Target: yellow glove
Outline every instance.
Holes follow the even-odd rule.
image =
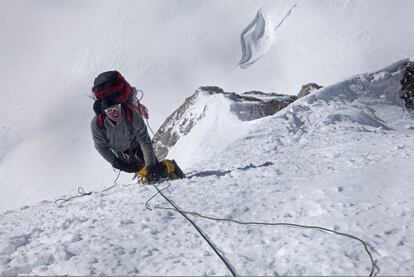
[[[160,180],[159,171],[159,169],[158,164],[154,164],[156,165],[152,165],[144,166],[137,174],[141,183],[143,184],[146,183],[154,183]]]
[[[147,182],[148,176],[148,168],[149,167],[145,166],[143,168],[136,173],[134,178],[137,177],[140,182],[140,183],[145,184]]]
[[[144,184],[147,183],[154,183],[160,180],[160,178],[165,179],[169,179],[173,180],[175,179],[184,178],[185,176],[184,174],[175,162],[170,160],[164,160],[159,163],[154,165],[145,166],[140,170],[136,173],[134,178],[138,176],[140,183]]]

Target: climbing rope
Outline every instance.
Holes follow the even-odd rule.
[[[170,187],[171,183],[168,184],[170,185],[160,190],[156,184],[153,185],[157,191],[153,196],[146,201],[145,206],[147,210],[152,210],[149,204],[149,202],[159,194],[174,208],[158,206],[154,206],[154,209],[169,210],[180,213],[184,218],[188,220],[197,231],[214,251],[226,266],[233,276],[237,276],[236,272],[234,268],[219,251],[202,231],[187,215],[191,215],[202,218],[222,222],[229,222],[244,225],[275,226],[283,226],[317,230],[326,232],[349,238],[357,241],[361,243],[370,259],[371,265],[369,276],[374,276],[374,270],[377,269],[379,273],[379,268],[376,264],[366,242],[356,236],[346,233],[336,231],[328,228],[316,226],[290,223],[282,223],[247,221],[248,222],[233,219],[213,217],[214,216],[208,216],[195,212],[181,210],[174,202],[164,195],[163,191]],[[65,203],[74,199],[97,193],[97,191],[85,192],[82,187],[78,187],[78,195],[67,198],[60,198],[54,201],[57,206],[61,206]],[[108,191],[118,185],[117,182],[121,171],[119,170],[113,185],[101,191],[101,193]]]
[[[139,89],[135,90],[137,91],[136,97],[138,101],[141,101],[143,99],[144,95],[144,94],[143,90]],[[141,97],[138,97],[138,92],[142,93],[141,94]]]
[[[211,242],[197,225],[187,216],[185,212],[181,211],[176,205],[175,203],[165,196],[162,192],[156,185],[157,184],[153,184],[157,191],[157,193],[152,197],[155,197],[158,193],[164,197],[167,202],[174,207],[174,209],[170,208],[166,209],[171,209],[175,211],[180,213],[182,216],[188,220],[209,245],[219,257],[221,259],[233,276],[237,276],[234,270],[228,261],[220,254],[218,250]]]
[[[214,216],[207,216],[196,212],[184,211],[178,208],[175,203],[163,194],[162,192],[168,188],[171,184],[161,190],[154,184],[157,191],[146,203],[145,206],[147,209],[152,210],[149,205],[149,201],[156,197],[159,193],[168,203],[170,203],[173,208],[159,206],[155,206],[154,209],[169,210],[180,213],[184,217],[191,223],[207,242],[221,259],[232,274],[234,276],[236,276],[235,272],[233,268],[230,264],[217,250],[206,236],[202,232],[198,226],[190,219],[189,219],[187,215],[191,215],[206,219],[212,220],[220,222],[221,221],[234,223],[244,225],[274,226],[283,226],[317,230],[326,232],[349,238],[360,242],[363,246],[366,252],[369,257],[371,264],[371,268],[370,272],[368,276],[374,276],[374,272],[375,268],[379,271],[379,267],[377,266],[369,249],[367,243],[358,237],[347,233],[339,232],[332,229],[317,226],[296,224],[292,223],[283,223],[263,222],[249,221],[247,222],[233,219],[213,217]]]
[[[55,204],[60,207],[61,206],[65,203],[72,200],[76,198],[84,197],[85,196],[94,194],[99,192],[96,191],[85,192],[83,188],[84,187],[78,187],[78,191],[79,195],[77,195],[67,198],[60,198],[54,201]],[[114,184],[111,186],[101,191],[100,192],[101,193],[108,191],[118,185],[117,181],[120,175],[120,171],[121,172],[119,169],[117,176],[114,181]]]
[[[136,98],[139,103],[143,98],[144,96],[144,91],[140,89],[137,89],[137,91]],[[145,118],[145,121],[148,128],[151,132],[154,138],[155,134],[150,125],[149,122],[148,118]],[[138,93],[141,93],[141,96],[139,97],[138,98]]]
[[[151,132],[154,138],[155,134],[150,125],[148,119],[145,119],[146,123],[146,124]]]

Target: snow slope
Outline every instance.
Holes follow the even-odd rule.
[[[154,136],[153,140],[155,152],[158,154],[159,159],[167,158],[176,160],[182,169],[190,168],[193,164],[209,159],[214,156],[219,154],[228,144],[247,133],[249,129],[257,124],[253,121],[265,116],[272,115],[285,107],[298,98],[296,96],[284,95],[272,93],[266,93],[255,91],[239,94],[232,92],[224,92],[220,87],[199,87],[192,96],[186,99],[185,103],[170,115]]]
[[[145,92],[144,103],[150,108],[150,122],[153,130],[198,87],[205,85],[217,85],[228,91],[244,91],[257,90],[296,94],[301,85],[310,82],[328,85],[358,72],[371,71],[401,58],[414,56],[414,39],[410,26],[414,2],[410,0],[369,0],[359,1],[347,0],[281,1],[269,0],[247,1],[220,0],[200,1],[167,0],[147,1],[119,0],[62,1],[36,0],[3,0],[0,4],[0,75],[3,80],[0,84],[2,118],[0,122],[0,210],[12,209],[74,191],[81,184],[97,190],[116,176],[109,166],[94,150],[90,134],[89,123],[93,115],[92,102],[88,97],[93,79],[101,71],[119,69],[131,83]],[[295,8],[275,33],[267,33],[272,44],[263,43],[261,58],[245,70],[238,66],[242,53],[240,36],[259,10],[275,29],[296,3]],[[129,176],[121,175],[123,182],[129,181]]]
[[[230,112],[231,100],[218,94],[214,95],[205,95],[207,92],[200,92],[196,99],[197,101],[191,105],[191,109],[187,112],[196,114],[201,110],[203,116],[202,120],[198,121],[195,126],[191,131],[191,135],[181,137],[177,143],[168,154],[168,158],[175,158],[183,168],[188,168],[193,164],[199,162],[207,157],[220,153],[226,145],[248,132],[254,123],[249,121],[243,122],[239,119],[235,113]],[[210,132],[209,132],[214,125],[214,131]]]
[[[411,235],[414,231],[412,170],[407,170],[414,162],[412,138],[414,134],[413,115],[405,109],[399,97],[400,81],[405,64],[403,60],[376,72],[358,75],[339,83],[326,87],[298,100],[273,116],[264,118],[248,133],[229,145],[221,154],[193,168],[187,179],[175,181],[163,192],[185,211],[195,211],[206,215],[249,221],[282,222],[316,225],[356,235],[368,243],[378,267],[377,275],[414,275],[414,245]],[[215,254],[188,223],[179,215],[170,211],[154,209],[157,205],[167,207],[167,203],[159,195],[149,203],[153,210],[145,210],[145,203],[155,192],[154,188],[121,183],[112,190],[75,199],[58,208],[50,201],[3,213],[0,218],[0,275],[28,274],[51,275],[226,275],[230,274]],[[352,240],[318,231],[282,227],[244,226],[192,217],[240,275],[369,275],[370,261],[361,244]]]

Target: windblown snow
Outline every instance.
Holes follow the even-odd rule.
[[[0,133],[0,212],[74,192],[81,185],[97,190],[116,175],[109,164],[94,149],[90,131],[90,120],[94,114],[89,96],[93,80],[100,72],[118,69],[131,84],[144,91],[143,103],[149,108],[151,126],[155,133],[162,122],[200,86],[217,86],[232,92],[258,91],[297,95],[302,85],[312,82],[322,86],[330,85],[359,72],[370,72],[400,59],[414,56],[414,38],[411,25],[414,4],[412,0],[221,0],[195,1],[171,0],[92,0],[84,1],[62,0],[58,1],[42,0],[1,0],[0,5],[0,74],[1,110]],[[252,53],[245,62],[255,62],[243,70],[238,64],[242,56],[241,34],[254,19],[259,9],[264,22],[253,26],[246,34],[246,42]],[[236,137],[248,129],[243,127],[239,129],[232,128],[229,136]],[[129,181],[129,176],[120,175],[122,183]],[[217,136],[217,142],[231,140]],[[221,151],[224,145],[219,145],[214,151]]]
[[[407,111],[399,97],[400,82],[406,61],[401,61],[379,71],[355,76],[339,83],[324,88],[296,101],[283,110],[272,116],[256,120],[255,125],[228,146],[219,154],[192,167],[186,179],[161,184],[165,194],[185,211],[194,211],[205,215],[247,221],[280,222],[320,226],[355,235],[367,242],[377,265],[375,272],[380,275],[414,275],[414,243],[411,237],[414,232],[413,197],[413,171],[409,169],[414,162],[412,138],[414,134],[413,115]],[[110,190],[75,199],[58,207],[50,200],[4,213],[0,217],[0,275],[231,275],[220,260],[186,220],[180,214],[155,208],[169,206],[159,195],[148,203],[152,211],[145,208],[146,201],[157,191],[151,186],[141,187],[131,183],[121,183]],[[226,222],[218,222],[191,216],[198,225],[231,264],[239,275],[368,275],[371,268],[370,261],[361,244],[354,240],[319,231],[285,227],[244,226]]]
[[[252,22],[242,31],[241,36],[241,41],[242,57],[239,63],[239,66],[244,69],[248,68],[249,66],[253,64],[267,53],[273,45],[276,40],[276,32],[290,15],[296,6],[296,4],[289,9],[287,13],[277,25],[274,24],[271,17],[263,12],[261,8],[257,13],[256,16]]]

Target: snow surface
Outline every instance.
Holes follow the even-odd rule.
[[[405,109],[399,97],[400,81],[404,64],[403,60],[375,73],[358,75],[339,83],[326,87],[298,100],[273,116],[259,120],[254,128],[227,147],[218,155],[193,167],[187,179],[172,181],[164,193],[184,210],[198,212],[205,215],[249,221],[282,222],[321,226],[356,235],[368,243],[379,268],[378,275],[414,275],[414,243],[411,237],[414,232],[413,199],[413,171],[408,169],[414,162],[412,138],[414,134],[413,115]],[[158,196],[149,203],[153,210],[145,209],[145,202],[156,192],[152,186],[140,187],[131,184],[122,183],[111,190],[72,200],[59,208],[50,200],[4,213],[0,217],[0,275],[28,274],[33,275],[231,275],[220,260],[183,217],[170,211],[154,209],[155,205],[167,207],[168,203]],[[192,217],[240,275],[369,275],[370,260],[359,242],[318,231],[284,227],[245,226]]]
[[[408,0],[229,1],[221,0],[200,1],[168,0],[151,1],[111,0],[70,1],[28,0],[3,0],[0,4],[0,81],[2,119],[0,125],[0,275],[27,274],[149,274],[193,274],[224,275],[229,273],[207,246],[180,216],[166,212],[145,210],[143,204],[154,192],[153,188],[130,185],[130,175],[122,174],[118,186],[107,192],[77,199],[57,209],[52,201],[62,195],[72,195],[80,185],[89,190],[101,190],[110,185],[116,174],[94,150],[88,124],[93,115],[92,102],[88,97],[93,78],[102,71],[116,69],[121,71],[131,83],[145,92],[144,102],[150,109],[151,123],[154,129],[200,85],[216,85],[230,91],[260,90],[296,94],[301,85],[310,82],[328,86],[356,73],[373,71],[396,60],[414,55],[414,39],[411,26],[414,1]],[[233,128],[237,142],[227,145],[227,138],[213,138],[226,143],[224,151],[190,169],[197,174],[189,179],[173,182],[167,193],[183,208],[217,216],[268,221],[284,221],[324,225],[361,236],[375,249],[374,254],[383,275],[413,275],[412,209],[412,171],[406,168],[412,164],[412,116],[405,111],[397,96],[399,72],[390,69],[327,87],[316,94],[305,98],[278,115],[258,121],[246,136],[241,129]],[[299,229],[246,227],[197,219],[198,223],[231,262],[239,274],[356,274],[363,275],[369,271],[369,262],[360,245],[339,237]],[[244,71],[238,65],[241,55],[240,35],[260,10],[267,22],[279,23],[296,3],[295,9],[255,56],[262,56]],[[158,196],[152,203],[166,205]]]
[[[209,95],[204,91],[198,91],[195,101],[182,117],[185,118],[193,118],[192,114],[197,115],[199,114],[200,118],[189,134],[181,137],[173,148],[169,152],[167,158],[176,160],[183,169],[190,169],[196,163],[217,155],[231,142],[247,133],[257,123],[250,121],[241,121],[235,113],[231,112],[231,105],[233,102],[225,96],[219,94]],[[176,134],[180,133],[177,129]]]
[[[310,0],[303,1],[255,0],[218,0],[200,1],[178,0],[116,0],[60,1],[38,0],[1,0],[0,5],[0,74],[1,110],[0,133],[0,211],[12,209],[71,193],[81,185],[98,191],[117,175],[94,149],[88,124],[93,116],[92,100],[88,98],[94,77],[102,71],[117,69],[134,85],[145,92],[144,101],[150,112],[150,123],[153,131],[199,86],[216,85],[227,91],[243,92],[253,90],[296,94],[304,83],[314,82],[326,86],[357,73],[373,71],[402,58],[414,56],[414,39],[411,26],[414,1],[410,0]],[[262,57],[244,71],[238,65],[242,55],[240,35],[260,10],[267,21],[276,27],[296,3],[295,8],[274,34],[274,44],[265,44]],[[129,182],[130,176],[122,173],[121,182]]]

